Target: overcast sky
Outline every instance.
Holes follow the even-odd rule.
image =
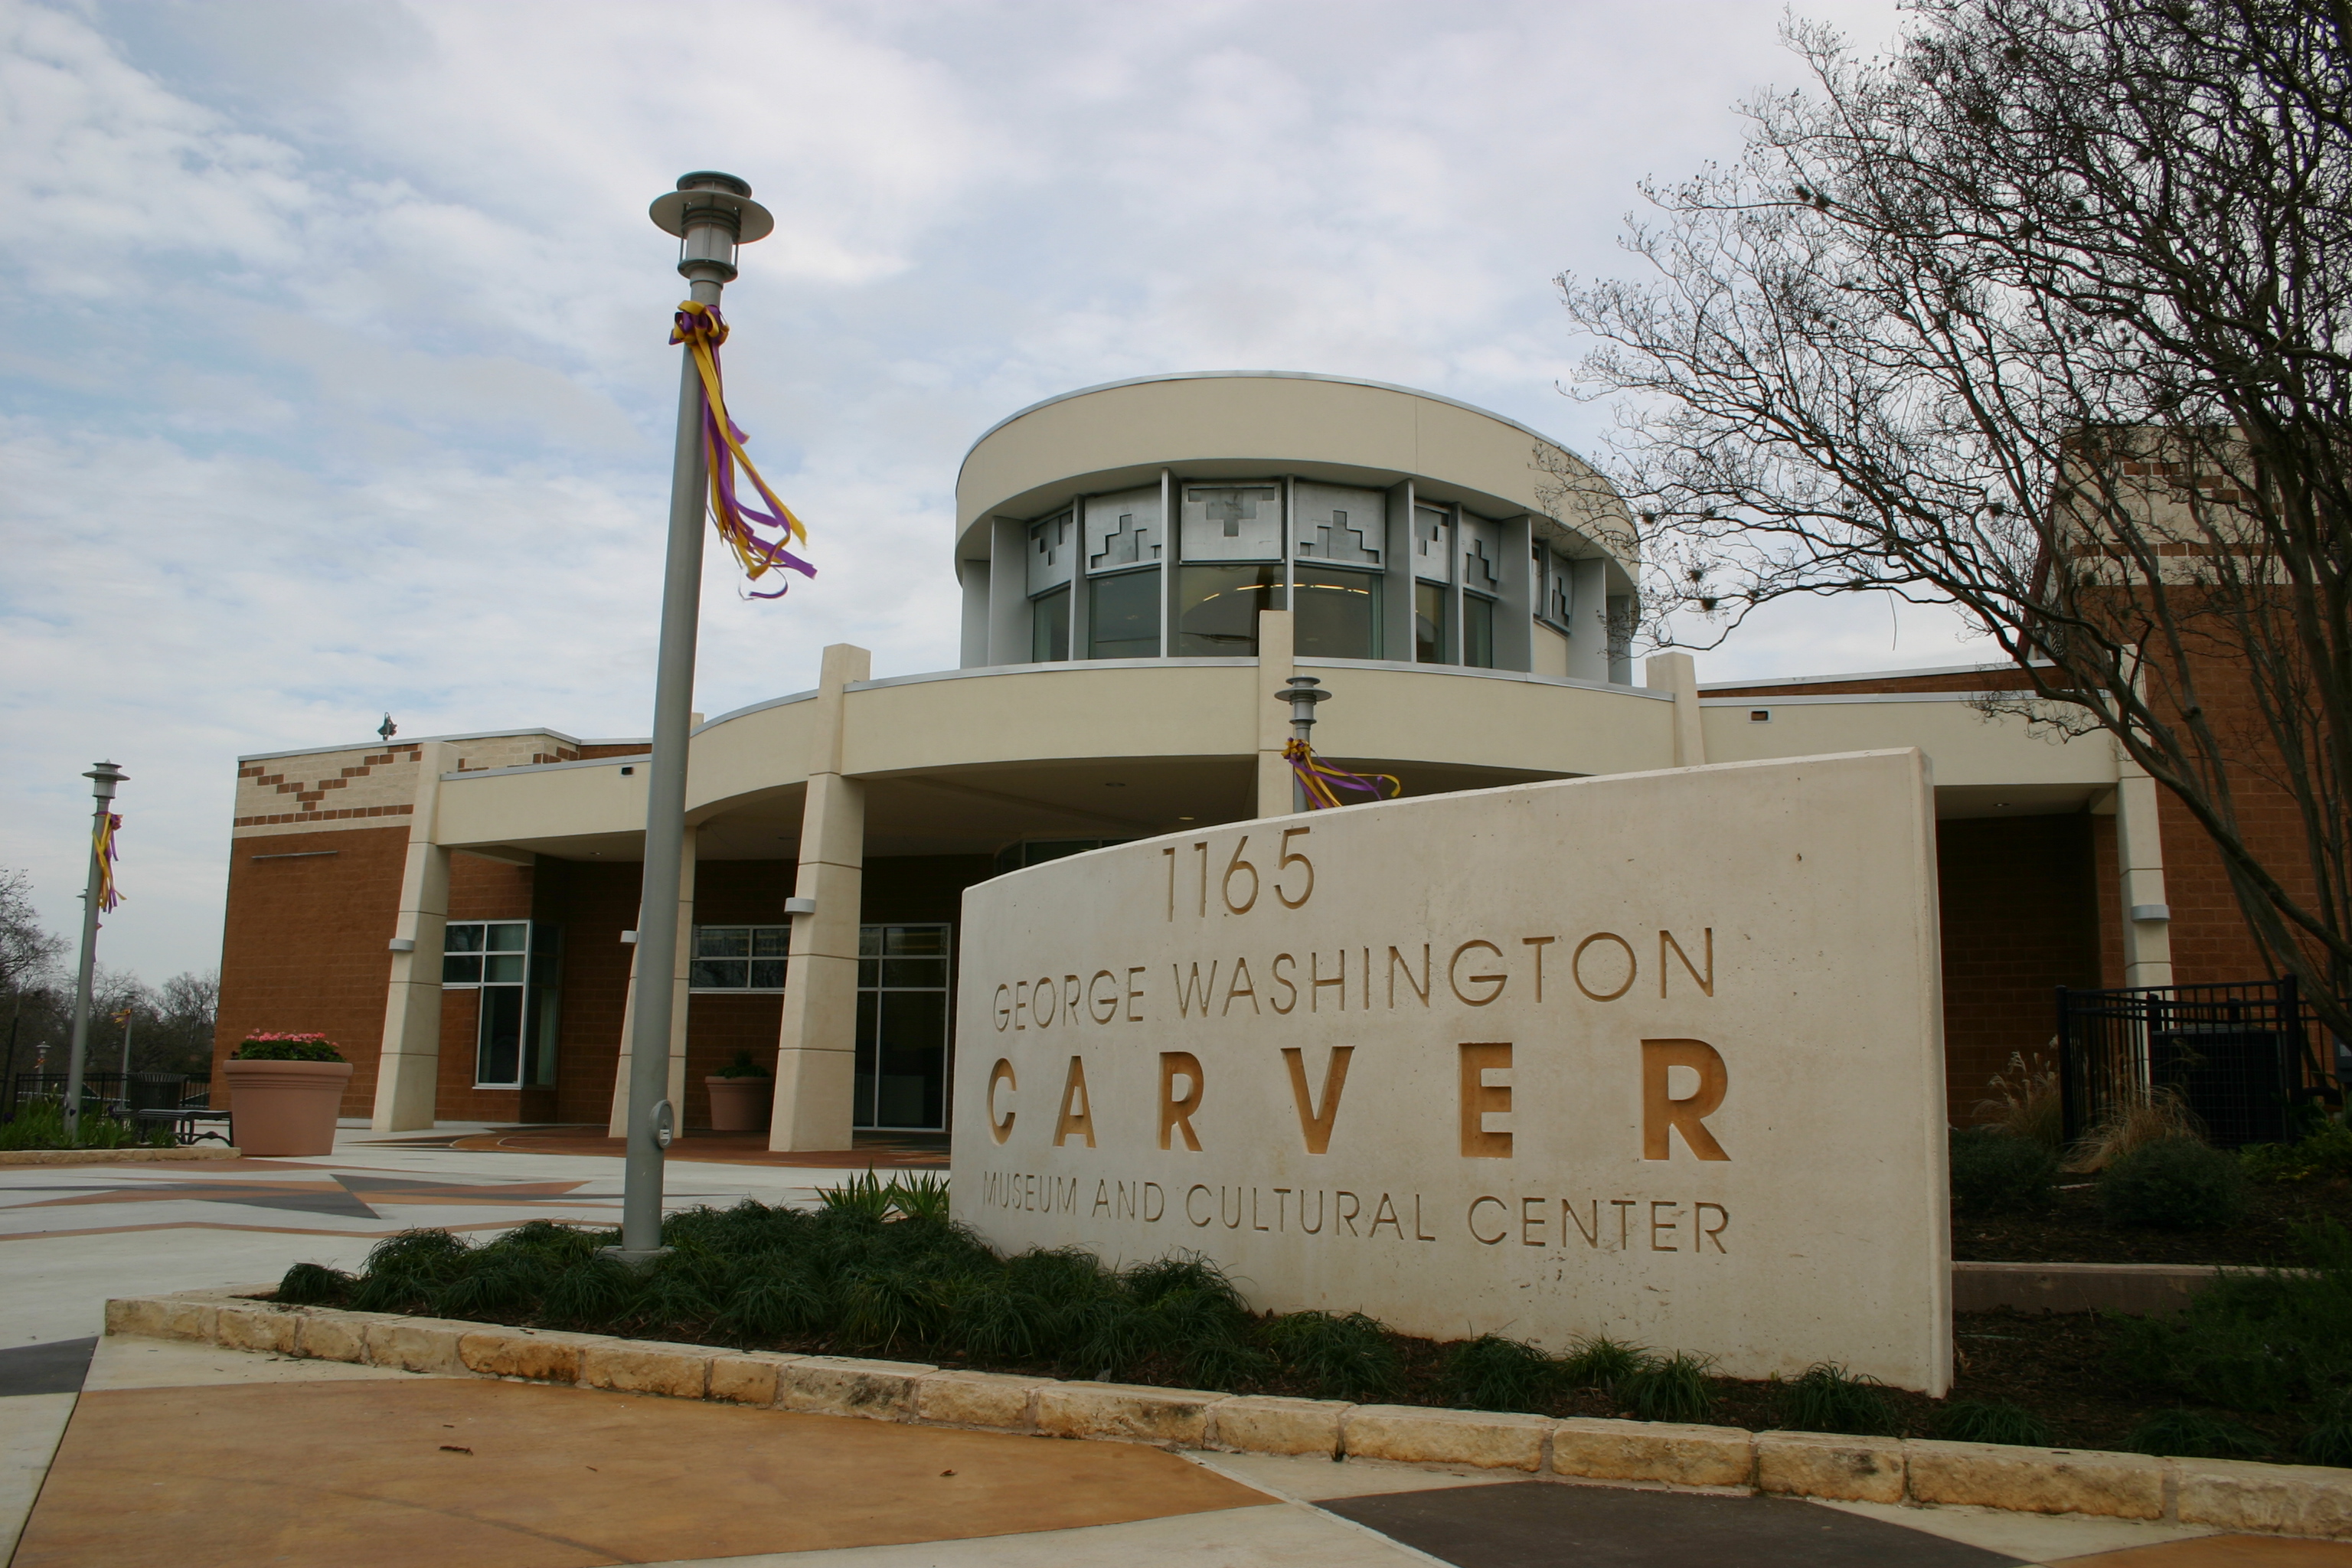
[[[728,293],[730,397],[768,477],[810,523],[820,577],[777,604],[744,602],[711,552],[697,706],[712,713],[813,684],[821,645],[855,640],[885,675],[953,666],[958,602],[949,557],[955,466],[982,429],[1041,396],[1150,372],[1267,367],[1376,378],[1454,395],[1591,448],[1609,416],[1559,395],[1578,354],[1549,279],[1622,269],[1616,240],[1642,175],[1680,176],[1738,149],[1738,100],[1796,76],[1769,0],[962,4],[407,3],[388,0],[0,0],[0,865],[26,868],[52,928],[76,929],[92,760],[123,764],[123,907],[108,923],[102,956],[151,980],[216,963],[236,756],[366,739],[388,709],[407,738],[543,723],[582,738],[646,734],[676,362],[665,334],[681,284],[645,205],[691,168],[744,176],[779,219]],[[1702,679],[1990,658],[1934,613],[1804,605],[1701,658]],[[1874,48],[1893,37],[1893,0],[1807,5]]]

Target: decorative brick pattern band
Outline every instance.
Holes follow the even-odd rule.
[[[1534,1475],[1820,1498],[2165,1521],[2249,1532],[2352,1540],[2352,1470],[2004,1446],[1517,1415],[1270,1397],[938,1369],[931,1364],[763,1352],[320,1308],[280,1307],[253,1288],[109,1300],[106,1333],[212,1342],[230,1348],[443,1374],[524,1380],[820,1414],[1032,1435],[1151,1443],[1171,1447],[1358,1458],[1514,1469]]]

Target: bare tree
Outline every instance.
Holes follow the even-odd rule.
[[[30,879],[22,869],[0,869],[0,1030],[5,1030],[5,1046],[0,1046],[0,1089],[17,1069],[19,1046],[36,1040],[47,1025],[54,1006],[47,990],[56,977],[56,964],[65,947],[64,940],[43,928],[32,905]]]
[[[2352,1039],[2352,6],[2344,0],[1925,0],[1891,56],[1861,59],[1825,27],[1791,23],[1785,37],[1811,75],[1808,89],[1755,100],[1742,160],[1645,193],[1656,212],[1626,243],[1656,274],[1644,283],[1559,279],[1570,318],[1602,342],[1580,370],[1581,394],[1622,399],[1611,477],[1633,504],[1649,570],[1643,613],[1654,640],[1714,642],[1757,605],[1790,595],[1867,592],[1954,605],[2024,672],[2020,702],[2038,722],[2108,734],[2212,836],[2255,939],[2339,1035]],[[2263,830],[2283,804],[2294,831]]]

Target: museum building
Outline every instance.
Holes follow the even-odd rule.
[[[876,677],[862,648],[826,648],[814,685],[695,723],[677,952],[656,963],[636,948],[648,744],[533,729],[276,752],[238,760],[215,1057],[256,1030],[323,1031],[357,1064],[342,1110],[392,1131],[453,1121],[611,1123],[635,985],[665,969],[675,995],[669,1089],[687,1129],[708,1124],[705,1077],[746,1053],[775,1075],[774,1148],[845,1149],[856,1131],[942,1131],[948,1124],[961,893],[1002,872],[1100,846],[1291,812],[1286,679],[1320,679],[1317,751],[1345,768],[1395,775],[1409,795],[1696,765],[1916,745],[1930,757],[1936,800],[1948,1104],[1965,1119],[2011,1056],[2051,1039],[2054,989],[2240,980],[2266,973],[2204,834],[2101,735],[2060,742],[1977,700],[2022,684],[2007,664],[1705,685],[1685,653],[1633,660],[1612,632],[1633,592],[1630,521],[1597,477],[1557,444],[1505,417],[1402,386],[1297,374],[1203,374],[1143,378],[1064,395],[1006,417],[971,447],[957,481],[952,565],[962,592],[961,668]],[[1527,847],[1569,877],[1608,848],[1606,822],[1575,841]]]

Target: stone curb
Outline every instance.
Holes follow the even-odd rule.
[[[115,1150],[29,1150],[0,1151],[0,1168],[17,1166],[46,1166],[196,1162],[242,1158],[242,1150],[223,1144],[163,1147],[137,1147]]]
[[[1973,1506],[2022,1512],[2176,1521],[2243,1532],[2352,1539],[2352,1469],[1896,1438],[1380,1405],[941,1369],[929,1364],[765,1352],[322,1308],[278,1306],[257,1287],[109,1300],[104,1315],[107,1335],[176,1339],[297,1357],[977,1430],[1279,1455],[1312,1454],[1517,1470],[1545,1477],[1923,1506]]]

